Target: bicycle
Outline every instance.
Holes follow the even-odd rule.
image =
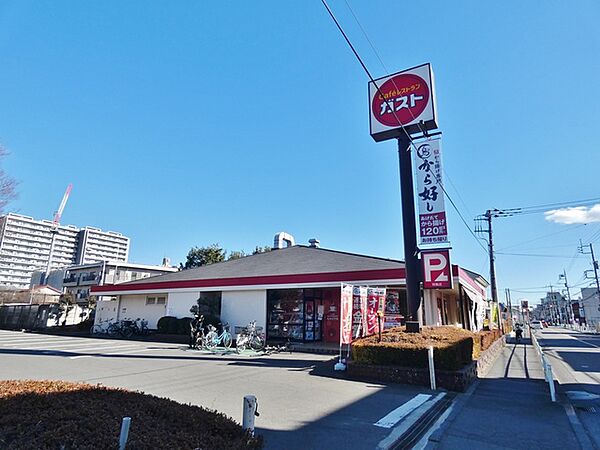
[[[253,350],[258,351],[264,350],[265,346],[265,341],[262,335],[258,333],[262,330],[262,327],[256,327],[256,321],[252,321],[240,334],[239,332],[236,342],[236,349],[238,353],[242,352],[248,348]]]
[[[232,336],[229,330],[229,325],[226,323],[222,325],[222,330],[221,334],[217,334],[217,328],[210,324],[207,327],[209,331],[204,337],[202,346],[210,350],[216,348],[219,344],[223,344],[223,347],[230,348],[232,343]]]
[[[190,333],[189,348],[202,349],[204,345],[205,334],[204,331],[204,315],[200,315],[193,319],[190,323]]]
[[[113,322],[114,319],[110,318],[112,319],[105,320],[101,320],[93,326],[90,330],[90,334],[94,335],[98,335],[107,334],[108,329]]]

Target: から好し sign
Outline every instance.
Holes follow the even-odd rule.
[[[419,217],[419,228],[420,240],[422,244],[439,244],[448,242],[448,232],[442,178],[441,143],[440,139],[434,139],[416,144],[415,161],[415,176],[417,187],[417,201]]]
[[[397,137],[401,134],[403,127],[409,134],[413,134],[437,128],[434,83],[430,64],[425,64],[420,66],[378,79],[369,83],[370,107],[370,130],[372,138],[377,142]]]

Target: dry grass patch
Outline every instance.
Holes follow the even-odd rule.
[[[223,414],[196,406],[181,404],[171,400],[129,391],[93,385],[58,381],[0,381],[0,449],[117,449],[122,417],[128,416],[132,418],[127,450],[144,449],[262,449],[262,440],[250,436],[235,422]]]

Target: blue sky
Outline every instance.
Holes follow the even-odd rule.
[[[36,2],[21,0],[0,2],[0,143],[11,152],[3,168],[20,181],[19,198],[8,209],[39,218],[51,218],[68,183],[75,184],[62,222],[120,231],[132,238],[131,261],[158,264],[164,255],[181,262],[191,246],[219,243],[230,251],[271,244],[275,232],[287,230],[301,243],[318,236],[324,247],[397,258],[403,258],[396,142],[374,143],[368,131],[367,79],[319,1],[291,2],[157,2]],[[595,127],[600,120],[600,69],[599,4],[593,0],[485,3],[433,1],[422,3],[347,0],[391,73],[429,61],[435,70],[447,189],[469,224],[488,208],[508,208],[600,197],[596,184],[599,160]],[[498,255],[497,265],[500,294],[505,287],[517,288],[512,297],[537,298],[565,267],[573,284],[581,283],[590,259],[575,253],[578,239],[598,239],[599,223],[567,225],[545,221],[543,213],[500,219],[495,223],[497,248],[505,252],[544,256]],[[487,275],[486,255],[447,201],[454,262]],[[375,76],[386,74],[343,0],[329,3]]]

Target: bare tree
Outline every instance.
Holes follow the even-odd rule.
[[[17,198],[17,194],[16,190],[18,183],[15,179],[11,177],[6,173],[2,167],[0,167],[0,214],[4,214],[6,205],[10,203],[13,200]],[[0,145],[0,165],[4,158],[9,154],[6,149]]]

